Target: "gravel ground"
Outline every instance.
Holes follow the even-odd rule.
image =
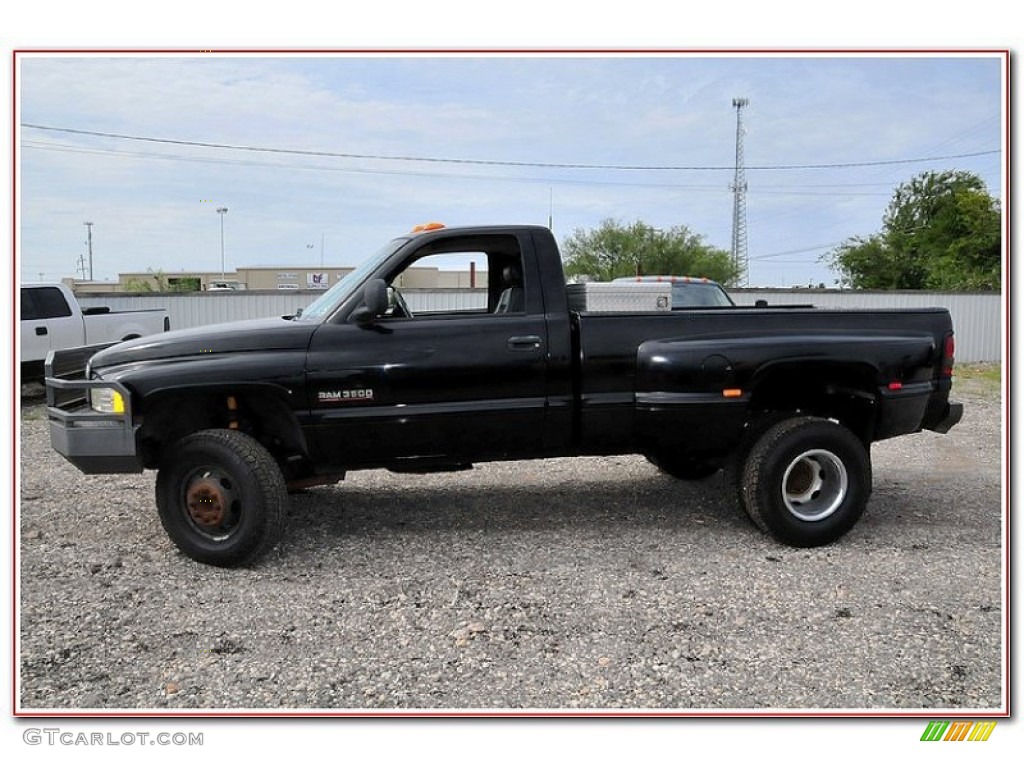
[[[874,446],[875,488],[867,515],[839,544],[815,550],[787,549],[753,529],[720,475],[699,483],[675,482],[636,456],[489,464],[463,473],[405,477],[382,471],[352,473],[344,484],[292,496],[287,540],[253,569],[223,570],[196,564],[171,547],[152,503],[155,474],[86,478],[52,451],[39,402],[22,409],[21,589],[20,634],[21,709],[310,709],[314,708],[543,709],[977,709],[1002,707],[1001,405],[997,395],[966,392],[964,422],[945,437],[927,432]]]

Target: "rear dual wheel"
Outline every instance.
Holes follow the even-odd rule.
[[[794,417],[776,423],[761,434],[742,463],[739,493],[741,501],[748,515],[757,526],[785,544],[800,547],[822,546],[836,541],[854,526],[865,510],[872,484],[870,458],[867,448],[848,428],[829,420],[815,417]]]

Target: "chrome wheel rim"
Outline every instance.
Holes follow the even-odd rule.
[[[788,466],[783,476],[782,495],[784,503],[790,514],[805,522],[817,522],[829,517],[840,507],[846,497],[849,486],[848,474],[844,463],[832,452],[822,449],[815,449],[800,454]]]

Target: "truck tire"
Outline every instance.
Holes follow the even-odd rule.
[[[797,417],[798,413],[783,411],[765,411],[751,415],[749,420],[734,452],[724,467],[724,479],[726,486],[735,489],[737,503],[741,509],[746,509],[746,503],[743,492],[743,476],[745,463],[755,445],[765,433],[780,422]]]
[[[287,497],[284,479],[273,457],[258,441],[243,432],[216,429],[198,432],[185,437],[168,450],[159,470],[156,485],[156,502],[163,527],[173,542],[182,552],[198,562],[225,567],[244,565],[255,561],[279,540],[284,531],[287,509]]]
[[[834,542],[850,530],[862,515],[870,495],[872,481],[869,451],[848,428],[829,420],[815,417],[794,417],[772,426],[761,435],[744,461],[739,495],[748,514],[755,524],[781,542],[795,547],[816,547]]]
[[[697,481],[705,479],[716,473],[720,467],[698,461],[691,461],[682,456],[661,454],[663,455],[645,455],[647,460],[661,471],[675,478],[686,481]]]

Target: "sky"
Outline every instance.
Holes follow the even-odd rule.
[[[25,282],[82,276],[79,259],[88,260],[86,220],[93,222],[93,276],[102,281],[130,271],[220,271],[222,207],[229,209],[223,218],[225,267],[318,265],[341,266],[355,265],[385,241],[420,224],[551,224],[559,241],[610,219],[667,228],[683,224],[718,249],[731,249],[737,113],[733,98],[750,99],[743,111],[749,277],[750,286],[834,285],[837,277],[822,258],[847,238],[877,232],[895,187],[922,172],[955,169],[977,173],[997,199],[1002,195],[1004,107],[1001,56],[982,54],[720,54],[461,55],[255,54],[22,54],[17,61],[20,277]],[[204,146],[200,143],[256,148],[260,151]]]

